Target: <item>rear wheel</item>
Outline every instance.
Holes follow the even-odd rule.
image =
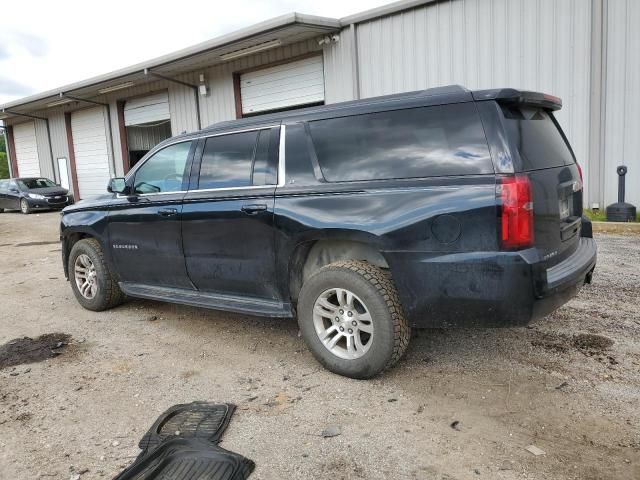
[[[31,212],[31,208],[26,200],[24,198],[20,200],[20,209],[23,214],[30,214]]]
[[[68,262],[68,270],[72,289],[77,300],[84,308],[95,311],[102,311],[119,305],[124,299],[124,295],[120,289],[115,278],[109,270],[104,258],[102,249],[98,241],[92,238],[78,241],[71,250]]]
[[[396,289],[388,273],[366,262],[350,260],[338,262],[324,267],[312,275],[304,284],[300,293],[298,305],[298,321],[303,337],[316,359],[326,368],[335,373],[357,379],[370,378],[395,364],[402,356],[407,348],[410,336],[410,328],[404,316]]]

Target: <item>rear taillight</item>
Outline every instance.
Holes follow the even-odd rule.
[[[583,183],[583,172],[581,167],[579,163],[576,162],[576,165],[578,169],[579,173],[579,175],[581,183]]]
[[[527,248],[533,246],[534,236],[533,202],[530,179],[525,175],[504,176],[498,179],[497,194],[500,205],[500,239],[502,249],[509,250]]]

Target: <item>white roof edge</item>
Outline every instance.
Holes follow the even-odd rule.
[[[0,105],[0,110],[9,109],[56,96],[61,92],[70,93],[76,90],[141,72],[145,69],[151,69],[217,48],[257,35],[273,30],[295,24],[303,24],[322,27],[329,29],[341,29],[341,24],[338,19],[302,14],[294,12],[270,19],[189,47],[124,68],[90,78],[16,100]]]
[[[421,6],[427,4],[436,2],[440,0],[401,0],[396,2],[378,7],[362,12],[341,18],[340,23],[344,26],[355,24],[378,18]]]

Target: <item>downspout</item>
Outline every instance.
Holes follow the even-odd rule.
[[[113,176],[117,176],[117,172],[115,162],[115,148],[113,138],[112,124],[111,115],[111,111],[109,103],[104,103],[86,99],[73,96],[61,92],[60,95],[61,98],[65,98],[79,102],[83,102],[100,106],[106,107],[108,124],[110,147],[111,145],[111,155],[110,162]],[[124,158],[123,161],[124,164]]]
[[[354,100],[360,99],[360,82],[359,65],[358,46],[357,37],[356,24],[352,23],[349,28],[349,31],[351,43],[351,57],[352,79],[352,89]]]
[[[202,129],[201,121],[200,108],[199,89],[198,85],[190,84],[190,83],[179,80],[160,74],[153,72],[149,69],[145,68],[143,72],[145,75],[150,76],[170,82],[174,83],[193,89],[196,109],[196,113],[197,129],[200,130]]]
[[[45,117],[41,117],[33,115],[21,113],[4,109],[3,108],[2,113],[7,113],[12,115],[25,117],[45,121],[49,149],[51,165],[54,176],[54,180],[59,181],[59,174],[57,179],[56,177],[56,170],[55,161],[53,153],[52,143],[51,139],[49,119]],[[5,141],[6,139],[6,133],[5,135]]]

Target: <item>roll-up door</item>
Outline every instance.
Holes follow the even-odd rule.
[[[241,74],[240,81],[240,89],[243,115],[319,103],[324,102],[325,95],[324,86],[323,57],[319,55],[305,59]]]
[[[18,169],[18,175],[21,177],[36,177],[40,176],[40,168],[35,127],[34,121],[15,125],[13,128],[15,147],[15,151]]]
[[[168,93],[167,91],[143,97],[127,100],[124,109],[125,126],[140,125],[161,122],[170,119],[170,113],[169,106]]]
[[[72,113],[71,119],[77,178],[80,198],[86,198],[107,193],[106,189],[110,176],[106,121],[106,114],[103,106],[79,111]]]

